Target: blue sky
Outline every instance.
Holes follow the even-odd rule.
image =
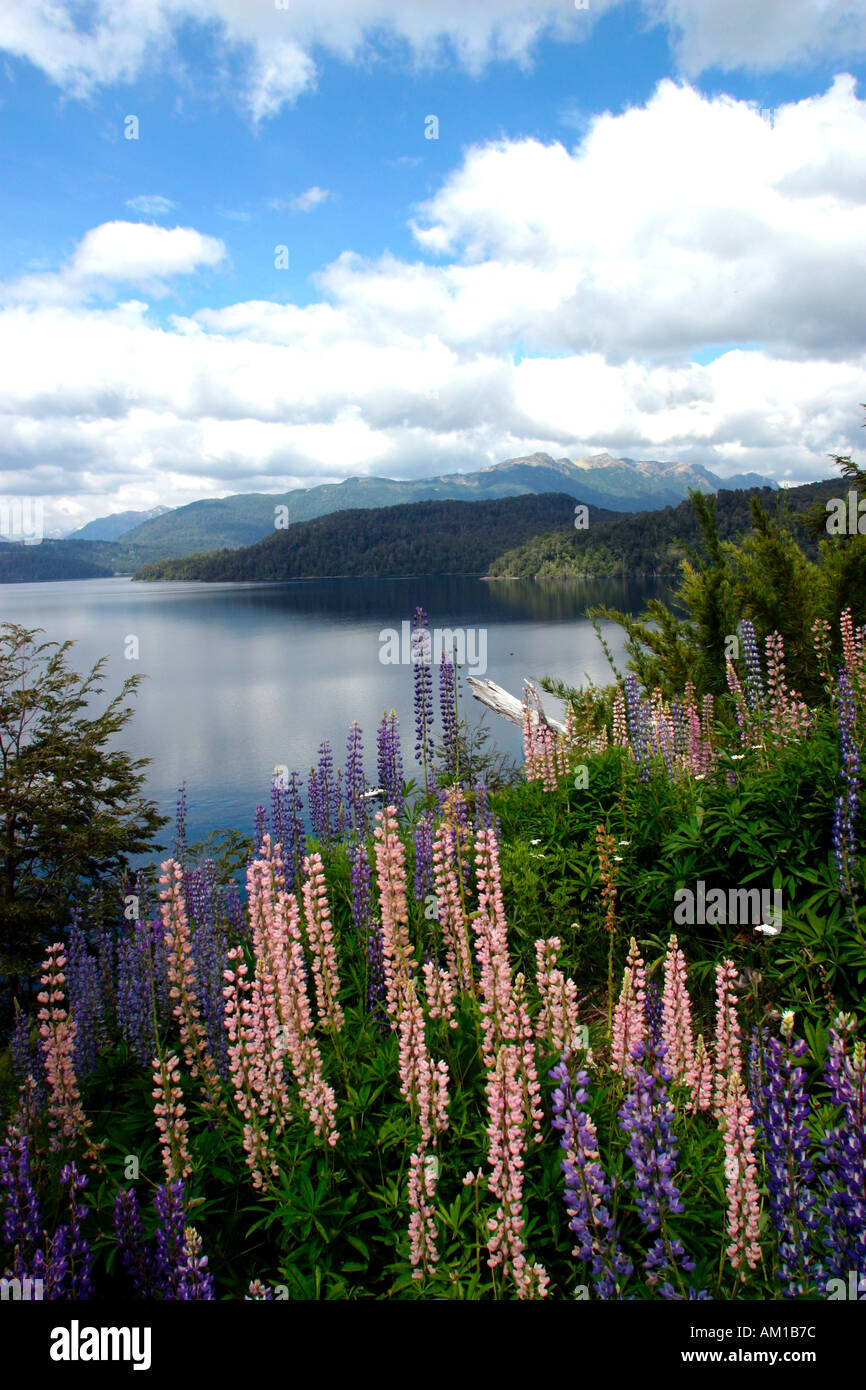
[[[750,469],[794,483],[830,473],[829,452],[858,452],[866,388],[866,11],[840,0],[647,0],[643,3],[497,0],[290,0],[286,10],[261,0],[154,0],[142,10],[118,0],[44,7],[8,0],[0,17],[0,108],[4,151],[0,198],[0,322],[7,372],[0,418],[0,495],[42,497],[50,528],[68,529],[104,512],[245,491],[276,491],[368,472],[403,478],[473,468],[539,449],[575,458],[605,450],[635,458],[687,459],[727,474]],[[124,138],[134,115],[139,138]]]

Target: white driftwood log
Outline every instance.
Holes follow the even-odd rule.
[[[491,710],[519,727],[523,726],[523,703],[493,682],[469,676],[467,680],[474,697]],[[525,683],[533,693],[537,709],[532,711],[533,722],[540,721],[558,733],[565,733],[565,725],[549,715],[544,711],[538,691],[529,681]]]

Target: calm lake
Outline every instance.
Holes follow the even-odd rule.
[[[0,620],[45,630],[44,640],[73,640],[68,662],[81,673],[105,655],[106,698],[132,673],[145,676],[133,703],[135,714],[116,742],[136,757],[149,757],[148,793],[164,813],[173,814],[178,784],[187,781],[189,840],[195,840],[215,829],[235,828],[251,834],[256,805],[269,804],[271,779],[277,764],[306,774],[323,739],[331,740],[336,767],[344,764],[347,733],[354,718],[363,730],[367,776],[376,784],[375,732],[383,711],[395,708],[401,724],[405,777],[415,777],[411,666],[383,662],[389,644],[379,636],[386,628],[398,635],[418,604],[427,611],[431,628],[466,630],[469,674],[482,675],[520,697],[523,678],[558,677],[578,686],[587,677],[604,684],[613,677],[585,612],[598,603],[638,613],[650,595],[665,596],[664,585],[650,581],[496,581],[432,577],[400,580],[321,580],[276,584],[141,584],[125,578],[0,586]],[[483,716],[500,748],[522,761],[521,731],[489,711]],[[620,629],[602,625],[619,664],[624,650]],[[483,712],[464,684],[464,713],[475,724]],[[547,709],[558,710],[557,701],[547,696]],[[170,843],[171,826],[162,835]]]

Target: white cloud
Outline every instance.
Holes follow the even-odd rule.
[[[435,63],[451,52],[465,69],[477,75],[493,60],[509,60],[528,67],[541,37],[580,42],[605,13],[626,0],[592,0],[591,7],[577,12],[569,0],[427,0],[316,0],[315,5],[290,1],[284,10],[265,0],[102,0],[80,28],[81,5],[75,0],[36,4],[33,0],[5,0],[0,12],[0,48],[39,67],[53,83],[74,95],[86,96],[99,86],[133,81],[148,62],[176,65],[175,34],[182,24],[199,23],[226,50],[245,54],[248,74],[241,100],[255,123],[268,118],[316,86],[315,48],[349,62],[371,60],[380,42],[391,56],[395,39],[404,43],[414,64]],[[866,51],[866,9],[859,0],[658,0],[638,0],[646,22],[665,25],[681,71],[691,77],[711,67],[768,71],[809,61],[851,62]]]
[[[118,220],[102,224],[86,233],[66,266],[56,273],[31,274],[2,287],[2,298],[27,302],[72,303],[117,283],[126,283],[147,288],[152,295],[168,293],[164,279],[219,265],[227,256],[223,241],[189,228],[167,228]]]
[[[413,218],[414,233],[429,258],[411,263],[387,254],[370,262],[347,250],[318,276],[319,301],[302,306],[253,300],[176,316],[160,327],[126,287],[221,264],[226,247],[192,229],[109,222],[88,232],[62,271],[17,283],[0,320],[0,496],[28,473],[28,485],[66,508],[121,490],[170,504],[235,491],[307,486],[357,473],[415,476],[472,468],[538,449],[574,457],[606,448],[629,457],[680,458],[726,472],[752,470],[796,482],[830,473],[829,453],[859,453],[866,364],[866,104],[856,99],[853,79],[843,75],[824,94],[779,108],[774,129],[733,98],[706,99],[687,86],[664,81],[644,107],[597,118],[576,148],[525,140],[474,146]],[[760,343],[761,351],[729,350],[705,367],[688,360],[702,345]]]
[[[290,208],[297,212],[308,212],[329,198],[331,192],[314,184],[301,194],[290,200]]]
[[[175,208],[176,204],[170,199],[160,195],[140,195],[125,201],[125,206],[134,211],[146,216],[164,216]]]

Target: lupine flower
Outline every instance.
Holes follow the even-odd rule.
[[[129,935],[122,936],[118,942],[117,967],[117,1019],[121,1034],[140,1064],[146,1065],[155,1050],[156,1042],[154,1027],[154,995],[155,987],[153,953],[154,945],[150,923],[135,922]]]
[[[153,1256],[145,1241],[136,1189],[118,1190],[114,1207],[114,1228],[123,1265],[139,1297],[144,1299],[153,1297],[156,1292],[157,1274]]]
[[[482,1057],[488,1072],[494,1068],[502,1045],[517,1039],[517,1021],[512,992],[512,981],[506,922],[500,880],[498,849],[493,831],[489,829],[476,834],[475,853],[478,893],[478,908],[474,921],[481,1001],[480,1006],[482,1029]]]
[[[384,713],[377,733],[377,757],[379,786],[383,794],[385,805],[394,805],[397,817],[401,816],[404,809],[404,802],[402,793],[403,775],[403,768],[399,734],[399,725],[395,711],[391,709],[390,715]]]
[[[432,739],[433,713],[433,698],[431,638],[427,625],[427,615],[421,607],[415,609],[411,639],[411,648],[414,684],[415,729],[416,733],[415,758],[423,768],[425,789],[429,790],[429,779],[428,768],[432,768],[434,748]]]
[[[810,1141],[808,1127],[809,1105],[805,1085],[805,1070],[795,1062],[807,1052],[805,1040],[792,1038],[790,1028],[783,1028],[782,1039],[768,1038],[764,1059],[766,1079],[763,1088],[765,1107],[763,1130],[771,1217],[779,1235],[780,1266],[777,1272],[786,1297],[795,1297],[806,1293],[813,1240],[812,1232],[817,1225],[815,1175],[809,1153]]]
[[[862,1040],[854,1040],[854,1020],[852,1014],[837,1015],[830,1033],[825,1075],[833,1104],[842,1108],[841,1122],[830,1129],[822,1142],[823,1182],[826,1194],[821,1209],[826,1219],[827,1276],[845,1278],[849,1270],[866,1271],[866,1112],[866,1049]]]
[[[182,891],[182,869],[176,862],[169,860],[161,865],[160,886],[161,913],[165,937],[170,993],[187,1067],[192,1077],[201,1080],[206,1107],[224,1109],[221,1093],[221,1080],[215,1063],[208,1049],[206,1032],[202,1022],[197,999],[197,981],[191,934]]]
[[[566,1155],[560,1166],[565,1176],[565,1205],[572,1214],[568,1226],[576,1238],[573,1257],[591,1265],[596,1294],[601,1298],[621,1297],[621,1282],[633,1272],[633,1265],[619,1250],[614,1221],[610,1211],[613,1193],[600,1159],[596,1129],[589,1114],[581,1108],[587,1100],[589,1079],[585,1068],[572,1077],[572,1054],[566,1049],[562,1054],[558,1065],[549,1072],[550,1078],[559,1083],[552,1096],[553,1127],[561,1133],[560,1145]]]
[[[750,619],[743,618],[738,625],[738,629],[742,643],[747,676],[746,681],[746,694],[750,710],[754,716],[764,707],[764,696],[760,656],[754,627]]]
[[[635,939],[631,938],[629,951],[620,994],[613,1018],[611,1046],[611,1069],[627,1075],[632,1067],[633,1050],[636,1044],[643,1044],[647,1034],[647,1023],[645,1007],[645,977],[644,964]]]
[[[491,1195],[498,1204],[495,1215],[488,1221],[488,1266],[493,1269],[501,1265],[504,1275],[522,1273],[524,1266],[517,1264],[524,1252],[523,1232],[523,1186],[525,1113],[520,1075],[520,1060],[517,1046],[512,1044],[500,1047],[486,1086],[489,1118],[488,1131],[489,1140],[488,1163],[491,1169],[489,1184]],[[518,1283],[518,1295],[523,1298],[522,1286]]]
[[[438,924],[444,945],[448,969],[462,989],[469,989],[472,983],[472,973],[469,940],[469,930],[461,888],[461,877],[458,866],[460,851],[459,830],[446,819],[437,828],[433,848],[433,872],[438,911]]]
[[[445,775],[456,778],[459,774],[459,754],[457,708],[457,674],[455,665],[451,657],[443,654],[440,665],[439,679],[440,708],[442,727],[442,737]]]
[[[665,1049],[665,1060],[675,1079],[693,1086],[695,1065],[691,1007],[687,984],[687,970],[684,956],[675,934],[670,937],[665,963],[664,988],[662,1006],[663,1012],[661,1039]]]
[[[38,1240],[41,1228],[41,1214],[38,1196],[32,1180],[30,1164],[30,1137],[21,1124],[8,1122],[5,1139],[0,1148],[0,1192],[3,1198],[2,1238],[9,1246],[32,1245]]]
[[[438,966],[428,959],[422,966],[422,970],[428,1013],[431,1018],[446,1021],[451,1029],[457,1029],[458,1023],[455,1014],[456,988],[452,973],[447,966]]]
[[[245,1297],[245,1301],[274,1301],[274,1297],[273,1290],[258,1279],[250,1280],[248,1287],[248,1293]]]
[[[738,1272],[741,1280],[746,1279],[744,1265],[754,1270],[760,1259],[760,1247],[758,1243],[760,1202],[754,1153],[755,1137],[752,1108],[739,1071],[734,1069],[729,1075],[725,1100],[721,1111],[720,1122],[724,1133],[727,1204],[727,1231],[730,1241],[726,1252],[733,1269]]]
[[[180,1068],[176,1055],[172,1052],[165,1057],[155,1056],[152,1062],[154,1088],[152,1092],[157,1129],[159,1133],[163,1164],[169,1182],[188,1176],[191,1170],[191,1161],[187,1142],[188,1128],[180,1085]]]
[[[838,718],[842,765],[841,776],[845,783],[844,793],[838,797],[835,804],[832,839],[837,878],[840,892],[845,899],[850,917],[852,904],[856,899],[857,893],[853,878],[853,869],[856,859],[857,847],[856,820],[859,804],[860,757],[856,734],[856,706],[853,688],[845,667],[839,670],[837,690]]]
[[[674,1108],[667,1094],[672,1075],[664,1061],[663,1048],[648,1051],[643,1040],[632,1047],[629,1073],[630,1089],[619,1111],[621,1127],[629,1137],[627,1153],[634,1167],[633,1183],[639,1217],[649,1232],[660,1231],[644,1263],[651,1286],[659,1285],[660,1296],[671,1299],[678,1298],[670,1279],[674,1276],[682,1287],[681,1271],[691,1272],[695,1266],[686,1254],[682,1242],[673,1236],[668,1226],[668,1216],[680,1214],[685,1210],[674,1177],[678,1153],[673,1132]],[[686,1295],[684,1290],[680,1296],[701,1297],[692,1290]]]
[[[63,945],[58,942],[48,947],[41,980],[43,989],[38,995],[41,1048],[49,1089],[49,1119],[52,1133],[51,1146],[53,1150],[61,1149],[64,1141],[73,1144],[81,1137],[89,1144],[87,1137],[89,1122],[84,1114],[73,1063],[76,1031],[75,1022],[69,1018],[65,1006],[65,957]]]
[[[187,811],[186,782],[183,782],[177,792],[175,825],[174,856],[179,862],[183,863],[187,847],[187,830],[186,815]]]
[[[324,868],[321,855],[316,852],[306,858],[304,863],[305,881],[303,887],[304,910],[318,1013],[320,1024],[335,1033],[342,1029],[344,1017],[338,998],[341,988],[337,956],[325,882]]]
[[[215,1300],[214,1281],[208,1270],[208,1257],[203,1254],[201,1237],[192,1226],[186,1226],[184,1233],[183,1257],[178,1270],[177,1297],[181,1300]]]
[[[415,828],[414,837],[414,894],[416,901],[423,902],[428,894],[433,891],[434,883],[433,860],[433,819],[430,813],[426,812],[420,818]]]
[[[405,854],[397,826],[397,808],[393,804],[376,814],[375,849],[381,920],[387,1010],[392,1022],[396,1022],[400,1007],[400,998],[415,968],[415,957],[408,931],[408,912],[406,894]]]
[[[367,837],[368,829],[368,813],[366,795],[367,785],[364,772],[363,757],[362,730],[355,720],[348,735],[346,761],[346,781],[345,792],[349,827],[353,835],[362,839]]]
[[[99,1050],[107,1041],[98,963],[88,952],[79,912],[74,912],[67,935],[67,953],[66,976],[70,1013],[75,1025],[75,1045],[73,1058],[76,1074],[79,1080],[96,1070]]]
[[[613,745],[624,747],[628,745],[628,736],[626,716],[626,707],[622,689],[618,685],[613,707]]]
[[[520,1065],[521,1081],[524,1092],[524,1108],[538,1144],[543,1141],[542,1126],[543,1114],[540,1104],[540,1086],[537,1075],[534,1035],[525,996],[525,980],[523,974],[518,973],[514,982],[513,997],[516,1037],[520,1050]]]
[[[735,989],[738,973],[734,962],[726,958],[722,963],[716,966],[716,1016],[714,1073],[715,1077],[713,1105],[716,1115],[720,1118],[727,1102],[730,1076],[735,1073],[740,1074],[742,1070],[741,1049],[741,1032],[739,1022]]]
[[[371,1014],[380,1019],[387,1018],[384,1003],[386,997],[381,928],[373,912],[371,896],[371,875],[369,861],[365,845],[359,841],[350,848],[352,891],[352,922],[359,936],[366,943],[368,966],[368,1007]]]
[[[695,1054],[691,1085],[692,1095],[691,1104],[700,1111],[707,1111],[712,1105],[714,1073],[713,1060],[706,1048],[702,1034],[699,1034],[695,1046]]]
[[[559,1054],[571,1043],[578,1023],[577,1012],[577,991],[573,980],[564,976],[557,966],[558,955],[561,949],[561,941],[557,936],[546,940],[540,939],[535,942],[536,964],[536,982],[541,1005],[540,1013],[536,1026],[536,1037]]]
[[[256,1055],[257,1046],[261,1041],[256,1032],[247,973],[242,947],[229,949],[225,973],[225,1021],[229,1042],[228,1051],[229,1069],[236,1105],[243,1123],[243,1145],[254,1188],[264,1187],[267,1172],[276,1177],[280,1171],[272,1154],[263,1119],[268,1119],[270,1108],[269,1099],[262,1096],[261,1064]]]
[[[88,1176],[78,1172],[74,1164],[70,1163],[63,1166],[60,1175],[61,1182],[68,1186],[70,1213],[70,1219],[65,1231],[65,1256],[64,1261],[68,1274],[66,1297],[72,1300],[85,1300],[93,1296],[92,1265],[93,1261],[90,1247],[82,1232],[82,1224],[87,1215],[87,1206],[78,1199],[90,1182]]]
[[[433,1164],[429,1163],[425,1145],[422,1143],[421,1147],[410,1155],[409,1164],[408,1198],[410,1211],[409,1229],[410,1247],[410,1262],[413,1268],[413,1279],[421,1279],[425,1273],[431,1273],[438,1262],[437,1235],[434,1206],[437,1171]]]

